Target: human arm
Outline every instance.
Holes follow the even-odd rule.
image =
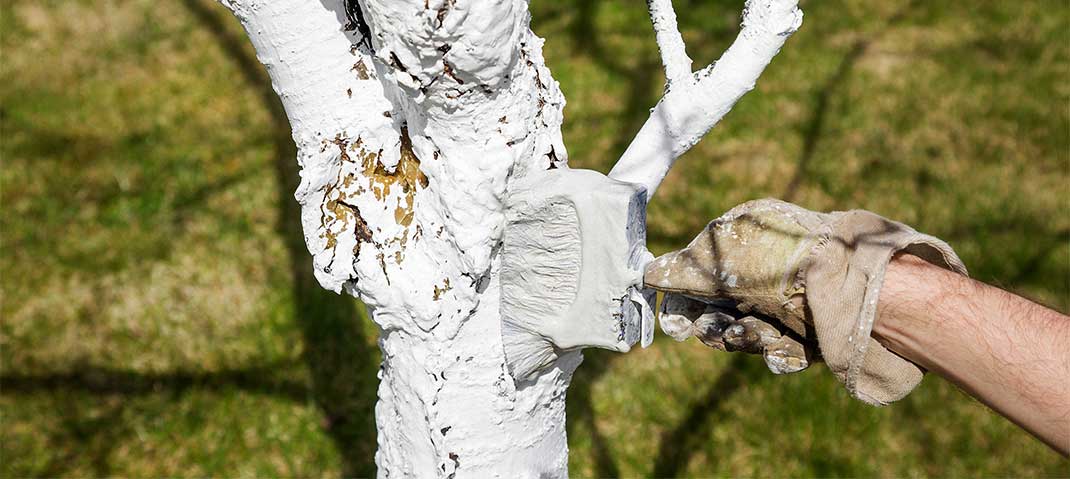
[[[957,385],[961,389],[1017,424],[1065,456],[1070,453],[1070,317],[1015,295],[936,266],[909,254],[895,256],[888,266],[878,305],[878,316],[872,336],[888,349]]]
[[[866,211],[819,213],[777,200],[765,199],[741,204],[710,223],[686,248],[658,257],[646,270],[644,283],[663,292],[659,317],[662,330],[679,341],[694,336],[713,348],[762,354],[770,370],[779,374],[802,370],[817,359],[822,360],[853,396],[872,405],[885,405],[908,395],[920,382],[925,368],[942,375],[1066,455],[1068,407],[1067,382],[1070,377],[1070,318],[967,277],[965,268],[947,243]]]

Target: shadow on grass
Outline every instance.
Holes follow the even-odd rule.
[[[227,55],[239,68],[246,83],[258,91],[264,105],[271,114],[275,155],[273,160],[280,197],[278,201],[278,232],[284,239],[289,255],[295,302],[295,319],[301,327],[305,343],[304,358],[312,376],[313,396],[326,417],[326,428],[344,461],[343,475],[367,477],[375,474],[374,456],[376,448],[374,409],[376,397],[376,372],[379,362],[378,351],[369,346],[360,322],[367,319],[355,300],[322,289],[314,277],[311,257],[305,246],[300,220],[300,209],[292,194],[298,187],[300,180],[295,147],[287,117],[264,69],[248,46],[246,39],[227,27],[223,19],[228,13],[216,4],[209,5],[206,0],[183,0],[183,4],[204,27],[213,34]]]
[[[780,198],[789,202],[794,200],[805,176],[806,176],[818,144],[823,135],[826,117],[830,99],[835,92],[846,80],[856,63],[864,54],[870,43],[870,38],[865,38],[854,43],[844,56],[833,75],[826,81],[814,95],[814,108],[809,119],[802,132],[804,139],[802,148],[796,161],[796,169]]]
[[[297,402],[305,402],[309,396],[309,390],[303,382],[279,378],[274,372],[294,365],[276,363],[253,368],[231,369],[212,372],[179,371],[167,373],[140,373],[88,365],[78,366],[67,372],[35,374],[6,373],[0,379],[4,395],[48,395],[60,405],[53,410],[60,423],[59,431],[49,434],[48,441],[57,455],[34,474],[39,477],[55,477],[67,474],[75,463],[87,461],[97,477],[112,475],[109,459],[113,451],[133,431],[125,418],[132,413],[141,416],[152,416],[143,404],[134,405],[131,400],[138,397],[163,394],[174,398],[190,390],[213,391],[239,390],[284,398]],[[86,394],[98,399],[91,409],[76,399]]]
[[[236,369],[227,369],[211,372],[178,371],[167,373],[142,373],[92,366],[77,367],[69,372],[37,374],[6,374],[2,376],[2,383],[5,394],[26,394],[63,391],[82,392],[98,395],[119,395],[130,397],[159,393],[163,390],[176,395],[190,389],[217,390],[233,388],[245,391],[282,397],[301,403],[308,397],[309,391],[303,382],[277,378],[273,371],[291,368],[291,364],[270,364],[265,366]]]
[[[911,0],[888,18],[879,30],[870,35],[857,40],[844,55],[836,70],[814,94],[814,107],[809,119],[803,128],[803,145],[796,162],[796,169],[780,198],[791,203],[795,199],[799,188],[807,175],[819,142],[824,134],[827,114],[831,98],[846,81],[854,67],[874,41],[887,30],[903,21],[908,13],[917,6],[919,0]]]
[[[274,148],[273,164],[279,193],[277,229],[287,248],[294,301],[294,317],[304,338],[303,360],[310,373],[312,384],[280,377],[279,371],[294,370],[294,364],[269,364],[257,367],[211,372],[175,372],[151,374],[80,365],[67,372],[28,375],[4,374],[0,378],[4,394],[49,394],[64,405],[56,414],[62,427],[47,439],[57,454],[38,474],[47,477],[63,475],[78,463],[88,462],[96,476],[111,476],[110,455],[131,434],[130,415],[149,416],[152,411],[131,404],[130,399],[154,394],[175,397],[192,390],[238,390],[283,398],[302,403],[313,397],[325,417],[324,426],[343,460],[344,476],[373,476],[376,442],[374,415],[378,353],[363,332],[364,311],[354,299],[323,290],[314,278],[312,264],[303,240],[299,207],[292,196],[299,183],[299,173],[288,120],[266,74],[243,37],[234,27],[228,11],[208,0],[183,0],[182,4],[203,29],[211,33],[228,58],[237,66],[246,84],[258,93],[271,118],[270,133]],[[231,187],[249,171],[218,180],[179,202],[179,212],[195,206],[215,192]],[[75,401],[76,393],[88,394],[96,400],[91,412]]]
[[[585,425],[590,435],[595,476],[600,477],[619,477],[619,470],[609,450],[607,441],[598,428],[591,396],[593,383],[606,372],[617,353],[592,349],[584,352],[584,361],[575,372],[566,397],[566,429],[569,440],[574,441],[578,425]]]
[[[705,396],[693,406],[686,417],[673,429],[661,437],[653,471],[653,477],[677,477],[685,468],[692,454],[703,449],[701,442],[708,439],[708,433],[712,427],[712,420],[720,410],[722,404],[744,383],[756,376],[752,370],[745,368],[748,358],[742,354],[735,354],[725,367],[723,373],[710,385]]]

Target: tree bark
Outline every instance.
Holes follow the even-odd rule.
[[[365,303],[380,331],[379,345],[383,353],[376,416],[379,446],[376,459],[379,476],[559,477],[567,475],[567,444],[565,434],[565,391],[582,356],[569,353],[518,390],[506,367],[501,335],[500,254],[507,184],[534,171],[568,167],[560,131],[564,98],[541,57],[542,39],[531,33],[526,0],[362,0],[358,6],[338,0],[220,0],[241,20],[287,111],[302,171],[296,198],[301,205],[303,230],[319,282],[326,288],[355,295]],[[629,181],[655,187],[672,161],[696,139],[661,156],[633,154],[622,175]],[[672,42],[671,75],[692,77],[679,33],[658,35]],[[648,146],[687,135],[672,130],[682,126],[671,121],[650,131],[664,138],[646,138],[638,143]],[[783,34],[770,55],[757,61],[758,73],[783,42]],[[704,84],[702,78],[686,82],[694,95]],[[664,18],[667,0],[651,6]],[[643,162],[654,161],[652,178]]]

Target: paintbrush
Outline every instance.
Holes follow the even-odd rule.
[[[645,348],[652,342],[654,291],[643,288],[642,279],[645,265],[654,258],[646,248],[645,212],[647,201],[645,187],[618,181],[594,171],[564,167],[531,173],[511,184],[506,199],[506,222],[502,247],[501,292],[502,337],[507,367],[517,384],[536,377],[563,356],[591,346],[626,353],[637,341]]]

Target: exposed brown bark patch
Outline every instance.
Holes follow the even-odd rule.
[[[393,172],[388,171],[379,159],[379,155],[367,153],[361,155],[362,159],[363,175],[368,178],[371,189],[377,200],[383,201],[390,193],[391,188],[396,185],[402,189],[395,211],[395,221],[400,225],[408,227],[412,222],[414,214],[414,204],[416,191],[420,188],[426,188],[429,184],[428,179],[419,168],[420,162],[413,151],[407,128],[403,127],[401,133],[400,160]]]
[[[444,285],[441,288],[435,284],[434,291],[433,300],[438,301],[443,294],[451,289],[450,281],[447,277],[444,281]]]
[[[352,227],[356,240],[353,249],[353,255],[358,257],[363,243],[371,243],[380,250],[377,255],[381,268],[386,272],[386,256],[381,249],[394,244],[398,249],[392,255],[395,263],[400,264],[404,257],[403,253],[409,238],[410,226],[413,222],[416,191],[429,185],[428,179],[419,168],[420,162],[414,152],[407,128],[403,127],[401,132],[400,159],[393,171],[388,171],[381,161],[381,151],[372,152],[365,149],[361,137],[353,142],[341,134],[323,143],[323,151],[332,146],[337,147],[342,165],[335,181],[327,186],[321,208],[321,238],[327,240],[324,249],[332,251],[332,258],[326,268],[328,272],[333,264],[339,235]],[[370,191],[377,201],[385,203],[391,192],[391,188],[401,188],[394,209],[395,223],[405,228],[399,235],[384,242],[374,240],[372,229],[363,216],[356,202],[350,200]],[[355,183],[359,175],[368,179],[368,188]],[[359,173],[354,172],[352,167],[346,168],[345,164],[352,164],[359,169]],[[416,234],[421,231],[417,224]],[[390,208],[384,203],[383,208]]]
[[[359,59],[354,65],[351,70],[356,72],[357,78],[361,80],[367,80],[371,78],[368,69],[363,60],[364,59]]]

